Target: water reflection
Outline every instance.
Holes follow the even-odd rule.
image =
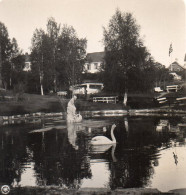
[[[72,145],[75,150],[78,150],[79,148],[79,146],[77,144],[77,132],[85,129],[82,125],[81,123],[67,123],[67,124],[68,140],[71,145]]]
[[[68,138],[68,139],[70,143],[73,147],[76,151],[78,148],[79,148],[77,144],[76,145],[77,134],[76,127],[74,123],[67,123]]]
[[[0,151],[0,183],[16,186],[45,186],[54,185],[66,188],[95,187],[107,187],[112,189],[119,188],[150,187],[158,188],[163,191],[175,188],[181,188],[186,187],[184,183],[186,168],[184,156],[186,146],[185,142],[186,136],[186,119],[177,117],[176,118],[156,117],[123,117],[118,118],[101,118],[96,120],[87,120],[80,124],[74,124],[66,125],[65,121],[45,121],[40,123],[26,124],[19,124],[3,126],[0,131],[0,140],[1,144]],[[117,145],[90,146],[90,140],[97,135],[104,135],[110,139],[110,130],[113,123],[118,124],[114,132],[117,141]]]

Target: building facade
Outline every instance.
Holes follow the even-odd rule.
[[[168,68],[170,72],[181,72],[185,70],[185,68],[181,66],[178,62],[174,61],[176,62],[174,62],[171,64],[170,65]]]
[[[25,72],[31,71],[31,62],[30,57],[28,53],[26,53],[25,56],[25,65],[23,71],[27,71]]]
[[[84,70],[83,73],[98,73],[98,72],[102,71],[102,67],[104,63],[104,59],[105,53],[103,52],[95,52],[93,53],[88,53],[86,58],[86,62],[84,66]]]

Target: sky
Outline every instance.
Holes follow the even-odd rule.
[[[25,52],[30,52],[31,40],[34,32],[37,27],[46,30],[47,18],[54,17],[57,23],[62,25],[66,24],[74,27],[79,38],[87,38],[87,53],[103,51],[104,50],[104,46],[102,42],[103,36],[103,27],[107,27],[111,18],[115,13],[117,8],[123,12],[131,12],[140,26],[140,36],[144,39],[144,44],[148,49],[155,61],[159,62],[167,66],[172,62],[176,60],[182,65],[184,64],[184,59],[186,51],[186,21],[185,10],[186,0],[0,0],[0,22],[4,23],[8,30],[9,36],[11,38],[15,37],[20,48]],[[169,49],[171,42],[173,49],[172,56],[169,58]]]

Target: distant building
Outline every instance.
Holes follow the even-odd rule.
[[[84,66],[84,71],[82,72],[87,73],[97,73],[101,71],[102,70],[102,66],[104,62],[104,58],[105,54],[104,52],[96,52],[92,53],[88,53],[86,58],[86,62]]]
[[[172,75],[174,80],[182,80],[182,76],[180,75],[182,75],[185,70],[186,72],[186,68],[185,67],[180,65],[176,60],[175,62],[174,62],[171,64],[170,65],[168,68],[169,70],[169,74]]]
[[[179,63],[175,61],[176,62],[174,62],[171,64],[170,65],[168,68],[170,72],[181,72],[185,70],[185,68],[179,64]]]
[[[25,66],[23,70],[24,71],[29,72],[27,71],[31,71],[31,62],[30,57],[28,53],[26,53],[25,56]]]

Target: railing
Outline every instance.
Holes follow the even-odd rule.
[[[169,86],[166,86],[167,92],[170,92],[170,90],[175,90],[177,92],[179,88],[179,86],[177,85],[173,85]]]
[[[118,97],[117,96],[114,96],[110,97],[93,97],[93,102],[100,102],[111,103],[115,103],[116,104],[118,100]]]

